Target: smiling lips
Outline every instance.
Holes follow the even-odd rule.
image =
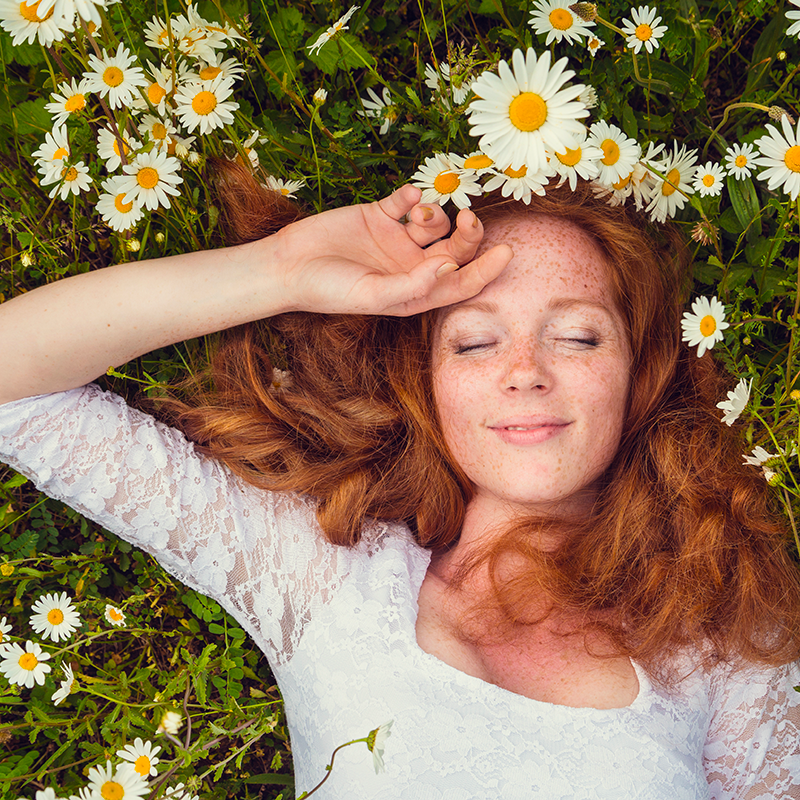
[[[529,445],[538,444],[556,436],[566,428],[570,423],[563,419],[551,417],[538,417],[534,418],[517,418],[497,421],[486,426],[494,432],[506,443],[517,445]]]

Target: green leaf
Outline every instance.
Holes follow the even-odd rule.
[[[279,774],[265,773],[250,776],[243,781],[248,784],[259,784],[282,785],[288,786],[293,785],[294,779],[292,775],[284,774]]]
[[[728,194],[735,214],[742,230],[746,230],[760,213],[760,206],[754,185],[750,177],[740,181],[732,177],[727,181]]]
[[[48,101],[47,98],[39,98],[38,100],[25,102],[10,111],[10,115],[13,127],[19,135],[35,134],[40,135],[51,130],[53,124],[50,114],[46,111],[45,106]],[[5,114],[0,114],[0,124],[5,124]]]
[[[355,68],[373,68],[376,62],[359,41],[348,32],[344,32],[325,44],[313,54],[309,54],[309,58],[321,69],[328,74],[333,75],[340,68],[348,69]],[[317,35],[307,40],[306,47],[312,46],[323,31],[321,28]]]
[[[299,49],[307,27],[299,10],[294,7],[283,7],[275,14],[268,17],[273,35],[285,51],[291,53]]]
[[[638,139],[638,127],[635,115],[630,105],[625,104],[623,108],[622,119],[622,127],[626,135],[634,139]]]
[[[775,14],[763,31],[755,45],[747,76],[747,82],[742,98],[743,100],[760,85],[768,72],[776,54],[780,48],[786,26],[786,21],[783,14]]]

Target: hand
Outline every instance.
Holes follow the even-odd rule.
[[[421,191],[407,184],[388,197],[377,202],[335,209],[294,223],[278,233],[279,247],[275,262],[280,266],[291,309],[324,313],[376,314],[406,316],[455,303],[473,296],[500,274],[514,254],[507,245],[494,246],[473,260],[483,236],[483,227],[475,214],[465,208],[457,215],[455,232],[444,240],[451,224],[439,205],[419,205]],[[404,224],[399,220],[407,215],[409,221]]]

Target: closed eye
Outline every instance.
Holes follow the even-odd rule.
[[[495,342],[482,342],[482,343],[459,345],[455,346],[455,353],[460,355],[493,346]]]
[[[584,337],[566,337],[561,340],[564,341],[590,347],[596,347],[600,344],[600,340],[596,337],[592,336],[588,336]]]

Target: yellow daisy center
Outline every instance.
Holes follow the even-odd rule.
[[[673,168],[667,175],[667,180],[663,183],[661,191],[663,196],[669,196],[675,192],[680,182],[681,176],[679,171],[677,168]]]
[[[114,203],[116,210],[122,213],[128,213],[133,207],[133,202],[124,202],[124,198],[126,197],[126,193],[122,192],[115,197]],[[113,619],[116,619],[113,612],[109,612],[109,616]]]
[[[167,91],[157,83],[154,82],[148,87],[147,94],[149,102],[154,105],[158,105],[165,96]]]
[[[19,659],[18,663],[21,668],[28,671],[33,671],[39,662],[36,656],[32,653],[26,651]]]
[[[101,788],[100,793],[104,800],[122,800],[125,794],[124,787],[118,782],[109,780],[104,783]]]
[[[59,624],[63,619],[63,613],[57,609],[53,609],[48,613],[47,617],[51,624]],[[78,176],[78,172],[75,167],[71,167],[67,170],[66,166],[62,171],[62,175],[66,181],[70,182],[75,180]],[[52,622],[51,617],[54,613],[60,615],[58,622]]]
[[[140,755],[136,760],[134,764],[134,768],[137,773],[143,776],[148,776],[151,768],[151,763],[149,758],[145,755]]]
[[[64,620],[64,614],[62,610],[57,608],[52,608],[47,615],[47,621],[52,625],[60,625]],[[67,177],[67,180],[74,180],[74,176],[70,176],[68,172]],[[77,173],[74,167],[68,171]]]
[[[745,155],[741,154],[736,157],[734,162],[736,167],[745,167],[749,161]]]
[[[113,145],[113,149],[117,156],[120,156],[119,143],[119,139],[115,138]],[[123,140],[122,145],[123,152],[127,155],[129,148],[127,144]]]
[[[52,160],[61,160],[69,154],[67,149],[63,147],[59,147],[53,154]]]
[[[38,10],[41,0],[32,5],[27,5],[24,1],[20,3],[20,14],[27,22],[36,23],[40,23],[52,17],[55,8],[51,8],[45,17],[38,17]]]
[[[167,130],[164,124],[158,122],[152,125],[151,134],[154,139],[162,140],[166,138],[167,134]]]
[[[151,189],[155,187],[159,180],[159,176],[157,170],[152,167],[144,167],[137,172],[137,181],[140,186],[145,189]]]
[[[622,178],[617,182],[612,184],[613,188],[617,190],[622,190],[630,183],[633,173],[632,173]]]
[[[90,35],[93,35],[96,30],[97,30],[97,26],[94,22],[90,21],[87,24],[87,30]]]
[[[601,161],[605,165],[610,166],[616,163],[620,157],[620,149],[618,144],[613,139],[607,138],[600,144],[604,155]]]
[[[527,168],[524,164],[521,169],[515,170],[510,167],[504,170],[504,174],[511,178],[515,179],[524,177],[527,172]]]
[[[647,41],[652,37],[653,33],[652,28],[647,23],[643,23],[638,25],[635,31],[635,34],[638,39],[642,41]]]
[[[85,96],[80,93],[73,95],[67,99],[64,105],[65,110],[71,113],[82,109],[86,106]]]
[[[460,184],[460,179],[454,172],[446,171],[438,174],[434,180],[433,185],[435,190],[441,194],[451,194],[459,188]]]
[[[702,182],[706,187],[710,187],[714,185],[715,179],[713,175],[708,173],[702,177]]]
[[[485,154],[472,155],[464,161],[464,167],[470,169],[484,169],[490,167],[495,162]]]
[[[600,42],[598,38],[594,37],[593,37],[588,40],[588,47],[591,49],[596,49],[600,47]]]
[[[169,38],[169,33],[167,29],[165,29],[158,34],[157,39],[158,44],[166,46]]]
[[[283,196],[288,196],[290,193],[289,189],[285,187],[281,187],[280,192]]]
[[[107,85],[113,88],[118,86],[124,81],[124,75],[121,69],[115,66],[109,66],[104,71],[102,79]]]
[[[217,104],[217,98],[211,91],[201,91],[192,99],[192,108],[195,113],[199,115],[207,115],[213,111]]]
[[[567,148],[564,154],[557,153],[555,154],[558,160],[563,164],[567,166],[574,166],[581,160],[582,154],[582,149],[580,147],[573,149]]]
[[[109,608],[108,613],[109,618],[115,621],[119,621],[122,620],[123,616],[122,612],[115,608]],[[118,195],[118,200],[124,195]],[[128,203],[129,208],[133,205]]]
[[[795,145],[788,149],[784,157],[784,161],[787,168],[793,172],[800,172],[800,145]]]
[[[513,99],[509,107],[509,118],[513,125],[521,131],[530,132],[539,129],[545,122],[547,118],[547,106],[545,102],[538,94],[530,92],[522,92]]]
[[[705,338],[711,335],[717,330],[717,323],[715,317],[712,315],[706,315],[701,319],[699,327],[701,333]]]
[[[214,66],[205,66],[199,73],[200,78],[204,80],[211,80],[218,76],[222,71],[220,67]]]
[[[568,30],[573,24],[573,17],[567,9],[557,8],[550,12],[548,19],[553,28],[561,31]]]

